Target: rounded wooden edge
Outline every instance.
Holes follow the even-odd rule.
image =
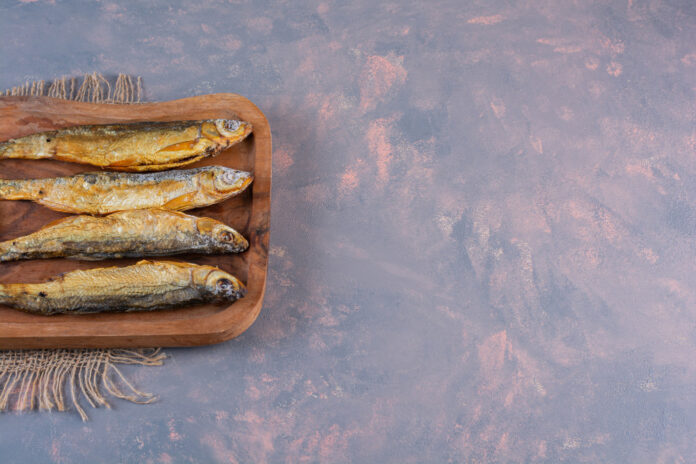
[[[72,335],[66,336],[45,336],[33,338],[21,337],[0,337],[0,346],[4,349],[77,348],[138,348],[161,347],[185,347],[209,345],[215,344],[230,340],[240,335],[248,329],[258,317],[263,304],[263,300],[258,300],[251,311],[240,311],[244,316],[242,323],[230,328],[219,327],[207,332],[171,335],[165,334],[111,335],[76,336]]]
[[[184,319],[147,323],[147,329],[112,335],[88,327],[84,330],[78,330],[68,322],[55,324],[51,331],[57,333],[31,336],[0,336],[0,348],[8,349],[57,348],[106,348],[195,346],[219,343],[234,338],[248,329],[258,317],[262,308],[266,285],[269,243],[272,165],[272,142],[270,126],[266,117],[260,109],[245,97],[230,93],[217,93],[161,102],[139,103],[138,106],[156,110],[210,99],[231,101],[231,110],[241,118],[250,121],[254,127],[256,158],[252,191],[258,198],[252,202],[250,227],[261,249],[250,266],[247,285],[250,290],[246,297],[234,303],[223,310],[194,320]],[[105,104],[78,102],[47,97],[30,97],[0,96],[0,111],[5,111],[16,102],[30,105],[22,111],[32,111],[31,106],[36,106],[36,111],[46,113],[45,109],[60,106],[86,109]],[[117,119],[131,116],[134,104],[108,104],[110,111],[116,110],[116,115],[108,116]],[[12,326],[27,326],[23,324],[7,323],[4,331],[12,333]],[[72,330],[69,335],[59,334],[61,327]],[[46,106],[46,100],[51,101],[52,106]],[[111,326],[121,324],[110,322]]]

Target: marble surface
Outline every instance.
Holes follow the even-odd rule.
[[[236,92],[253,100],[268,116],[274,135],[274,175],[270,273],[264,308],[258,321],[241,337],[218,346],[171,350],[166,367],[127,369],[139,388],[159,393],[160,401],[146,407],[115,400],[113,410],[92,410],[85,425],[76,414],[7,414],[0,417],[0,452],[3,462],[103,463],[580,462],[686,463],[696,458],[696,62],[696,4],[688,0],[558,1],[260,1],[25,1],[0,3],[0,86],[96,71],[142,75],[147,100],[163,100],[215,92]]]

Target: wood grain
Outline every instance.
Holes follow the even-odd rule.
[[[261,309],[265,288],[268,255],[271,181],[271,136],[269,124],[262,112],[246,98],[232,94],[215,94],[157,103],[122,105],[81,103],[44,97],[0,97],[0,140],[76,125],[122,122],[184,120],[237,117],[252,123],[254,131],[250,137],[213,158],[208,158],[186,168],[216,164],[253,172],[255,181],[247,191],[220,204],[191,211],[194,215],[211,217],[223,221],[240,231],[249,240],[250,248],[244,254],[216,256],[180,256],[176,260],[215,265],[235,275],[247,285],[248,296],[228,306],[211,304],[149,313],[122,313],[75,316],[61,315],[48,317],[26,314],[0,305],[0,349],[21,348],[130,347],[163,346],[186,346],[217,343],[238,336],[253,323]],[[0,264],[0,282],[38,282],[67,271],[114,265],[127,265],[138,261],[125,259],[94,262],[54,259]],[[18,201],[0,201],[0,241],[31,233],[51,221],[66,215],[30,202]],[[31,178],[67,175],[97,170],[89,166],[54,161],[0,160],[0,178]]]

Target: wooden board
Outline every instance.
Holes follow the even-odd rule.
[[[232,94],[214,94],[158,103],[118,105],[82,103],[44,97],[0,97],[0,140],[74,125],[142,121],[187,120],[236,117],[253,123],[253,135],[217,156],[191,165],[186,168],[217,164],[253,172],[255,182],[245,192],[220,204],[189,211],[193,215],[211,217],[223,221],[241,232],[250,241],[250,249],[239,255],[207,256],[181,256],[173,259],[201,264],[212,264],[235,275],[248,286],[247,296],[229,306],[209,304],[158,312],[44,316],[26,314],[0,305],[0,349],[17,348],[122,347],[185,346],[217,343],[237,336],[251,325],[260,312],[265,289],[269,236],[271,178],[271,136],[269,124],[262,112],[246,98]],[[126,259],[89,262],[61,259],[0,263],[0,283],[19,282],[39,282],[66,271],[116,265],[129,265],[138,261]],[[30,202],[20,201],[0,201],[0,241],[27,234],[56,219],[68,216]],[[28,178],[57,176],[99,170],[89,166],[54,161],[0,160],[0,178]]]

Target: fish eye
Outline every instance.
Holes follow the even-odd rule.
[[[215,125],[219,133],[224,136],[230,137],[240,135],[237,132],[244,122],[232,119],[215,119]]]
[[[234,282],[227,278],[223,277],[216,281],[216,288],[215,293],[220,296],[224,298],[235,299],[245,296],[247,292],[246,288],[242,285]]]
[[[228,242],[233,240],[233,236],[229,231],[225,230],[223,230],[220,234],[220,238],[224,241],[228,241]]]
[[[225,120],[224,125],[225,128],[230,131],[236,131],[241,126],[241,122],[237,120]]]
[[[236,173],[228,171],[223,174],[223,180],[228,183],[233,184],[237,181],[237,178]]]

